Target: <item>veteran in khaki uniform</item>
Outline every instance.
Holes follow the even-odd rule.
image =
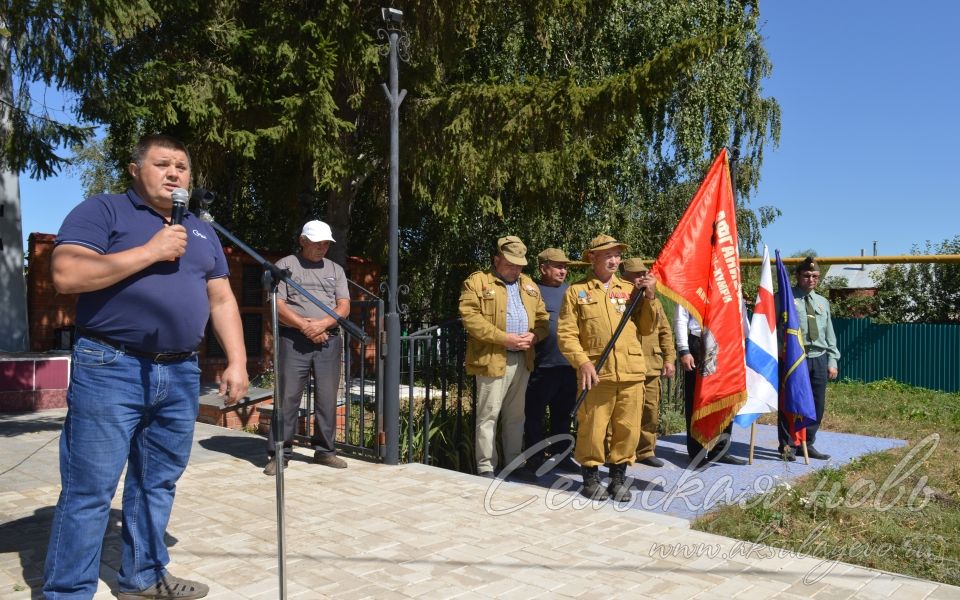
[[[670,323],[661,304],[657,304],[655,318],[655,332],[649,335],[641,335],[641,345],[648,367],[644,387],[644,398],[640,417],[641,431],[636,453],[637,462],[654,467],[662,467],[665,463],[655,455],[656,441],[659,422],[659,406],[661,395],[661,377],[670,379],[674,377],[676,356],[675,343]],[[623,261],[623,279],[639,286],[648,272],[648,267],[641,258],[631,258]]]
[[[474,272],[464,281],[459,301],[459,311],[468,339],[465,362],[467,374],[476,375],[478,391],[475,442],[478,475],[493,478],[498,461],[496,435],[498,421],[502,415],[501,425],[505,467],[521,454],[523,440],[525,391],[534,362],[534,345],[549,335],[549,317],[538,287],[532,280],[521,272],[527,261],[526,256],[527,248],[517,236],[499,238],[492,271]]]
[[[639,336],[653,334],[656,309],[660,304],[655,295],[655,281],[649,274],[641,280],[642,287],[638,288],[617,276],[625,244],[608,235],[599,235],[593,239],[582,257],[592,264],[592,272],[584,279],[571,285],[565,295],[558,322],[558,342],[561,352],[577,370],[580,388],[589,390],[576,415],[579,423],[574,457],[581,466],[584,484],[581,494],[594,499],[607,499],[607,491],[617,501],[627,501],[632,497],[625,479],[626,467],[633,463],[640,434],[640,413],[646,376],[648,369]],[[599,373],[594,366],[621,320],[635,293],[643,293],[644,297],[627,323]],[[605,463],[609,465],[611,477],[606,491],[600,485],[598,466]],[[608,426],[611,430],[609,449],[605,450],[605,439]]]

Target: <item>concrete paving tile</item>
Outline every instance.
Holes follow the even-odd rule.
[[[877,572],[875,577],[858,590],[858,594],[871,596],[875,598],[889,597],[895,595],[903,583],[893,576],[882,572]]]
[[[957,588],[953,586],[943,585],[938,585],[924,600],[953,600],[958,597],[957,592]]]
[[[700,599],[733,597],[737,594],[742,593],[753,586],[745,579],[737,577],[725,578],[720,582],[705,588],[694,597]]]
[[[489,481],[417,464],[390,467],[351,460],[346,474],[310,465],[311,451],[298,448],[293,466],[285,473],[286,567],[288,597],[309,600],[327,598],[581,598],[595,597],[650,598],[703,596],[757,598],[846,597],[960,598],[960,589],[840,564],[822,580],[805,585],[801,580],[820,560],[779,551],[767,558],[734,554],[735,541],[689,529],[688,521],[633,509],[621,511],[611,503],[590,503],[574,492],[553,491],[507,482],[493,489],[493,507],[508,507],[533,497],[530,505],[498,514],[491,509]],[[198,427],[196,451],[180,484],[168,534],[177,541],[169,548],[175,573],[211,583],[211,599],[275,598],[278,581],[275,483],[250,461],[202,447],[203,436],[238,435],[213,427]],[[17,520],[18,546],[0,554],[0,596],[41,570],[49,521],[30,519],[40,511],[49,511],[58,495],[57,444],[49,444],[31,458],[31,465],[47,465],[28,486],[10,486],[8,477],[0,477],[0,527]],[[112,598],[107,582],[114,581],[120,534],[112,530],[107,542],[98,598]],[[652,552],[655,543],[716,546],[729,555],[666,556]],[[0,416],[0,465],[21,436],[3,436],[5,416]],[[119,511],[120,490],[112,505]],[[610,592],[610,581],[620,587]]]
[[[454,588],[447,583],[438,579],[431,579],[397,589],[396,591],[411,598],[427,598],[430,600],[445,600],[454,598],[464,593],[464,590]]]
[[[845,600],[854,598],[856,594],[855,590],[841,588],[825,587],[811,597],[820,600]]]
[[[933,582],[925,581],[914,579],[905,579],[903,583],[897,592],[897,600],[925,600],[930,596],[945,590],[947,586]],[[960,594],[954,597],[960,598]],[[952,589],[957,590],[957,588]]]

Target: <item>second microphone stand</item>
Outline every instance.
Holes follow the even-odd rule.
[[[365,356],[365,346],[370,338],[355,324],[340,316],[291,279],[289,271],[281,269],[266,259],[216,222],[204,203],[199,207],[198,216],[261,265],[263,269],[262,282],[270,297],[271,313],[271,324],[273,335],[272,349],[274,370],[273,401],[274,405],[271,426],[274,439],[274,455],[276,463],[276,493],[279,594],[280,600],[286,600],[285,514],[284,503],[284,465],[283,454],[284,434],[282,398],[279,393],[279,380],[281,371],[279,367],[279,321],[277,305],[278,288],[281,281],[296,290],[327,314],[336,320],[338,325],[360,341],[360,356]]]

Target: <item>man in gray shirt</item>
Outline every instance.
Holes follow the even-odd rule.
[[[316,382],[315,405],[316,426],[314,462],[331,468],[346,468],[348,463],[336,455],[335,446],[337,393],[339,389],[343,344],[336,320],[296,290],[281,282],[278,288],[277,310],[280,322],[279,333],[279,363],[276,367],[279,378],[279,394],[282,400],[284,443],[284,466],[289,462],[301,399],[311,368]],[[350,312],[350,300],[346,276],[341,266],[324,257],[333,239],[329,225],[315,219],[305,224],[299,239],[300,251],[277,262],[278,268],[289,269],[293,280],[341,317],[346,318]],[[268,475],[276,475],[275,443],[271,427],[267,446],[269,460],[263,472]]]

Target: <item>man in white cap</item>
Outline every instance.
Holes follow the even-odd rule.
[[[478,393],[476,412],[475,448],[478,475],[493,478],[498,464],[496,432],[501,415],[503,419],[501,424],[505,467],[520,455],[523,441],[525,392],[534,361],[534,345],[549,335],[549,318],[539,287],[521,271],[527,263],[527,248],[517,236],[505,236],[498,239],[492,270],[474,272],[463,282],[459,304],[459,310],[468,339],[465,361],[467,373],[476,376]]]
[[[336,320],[296,290],[282,282],[278,287],[277,310],[280,324],[278,376],[283,415],[274,415],[284,420],[284,466],[289,461],[301,400],[311,368],[315,379],[315,407],[316,425],[314,463],[334,468],[347,468],[347,462],[336,455],[335,444],[336,408],[343,351],[343,343]],[[350,314],[350,301],[347,279],[342,267],[325,257],[333,238],[329,224],[313,219],[304,225],[299,239],[300,251],[277,262],[278,268],[290,270],[291,278],[339,316],[345,318]],[[275,442],[271,428],[267,446],[268,461],[263,473],[273,476],[276,472]]]

